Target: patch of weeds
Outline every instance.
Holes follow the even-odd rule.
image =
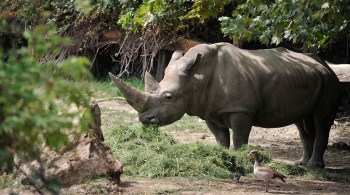
[[[85,188],[89,190],[92,194],[105,194],[106,192],[106,183],[108,183],[109,179],[108,177],[93,176],[89,178],[87,178],[84,180],[84,184]]]
[[[80,82],[76,82],[72,83],[75,85],[82,86],[89,88],[92,94],[92,98],[93,97],[97,99],[106,98],[110,98],[118,96],[121,96],[121,93],[119,92],[111,81],[103,81],[89,80],[85,80]]]
[[[208,132],[209,134],[208,128],[206,125],[205,121],[201,120],[198,117],[194,116],[190,116],[186,114],[181,118],[181,120],[175,122],[170,125],[163,127],[164,130],[169,131],[193,132],[197,132],[204,133]]]
[[[324,169],[318,168],[310,169],[312,168],[305,168],[306,170],[304,174],[300,175],[300,177],[307,179],[315,180],[313,179],[322,180],[329,180],[331,179],[327,177],[329,176]]]
[[[16,176],[12,174],[8,175],[6,174],[2,174],[4,175],[0,175],[0,189],[9,188],[13,188],[15,184],[15,182]]]
[[[144,91],[144,83],[140,78],[136,77],[131,77],[123,79],[123,81],[131,86],[132,86],[137,89],[141,91]]]
[[[162,194],[166,195],[170,194],[174,194],[180,191],[182,189],[178,188],[174,189],[160,188],[162,189],[158,189],[154,194],[160,195],[164,195]]]
[[[72,84],[80,86],[86,86],[91,89],[92,94],[92,98],[93,97],[97,99],[105,98],[120,97],[124,97],[121,93],[111,80],[109,78],[103,81],[90,80],[86,80],[79,82],[75,82]],[[123,79],[126,83],[142,91],[144,90],[144,84],[140,78],[134,77],[129,77],[131,78],[127,78]]]
[[[103,107],[101,109],[102,116],[101,114],[102,125],[101,127],[103,131],[104,137],[108,138],[112,132],[113,133],[116,129],[126,126],[133,126],[135,122],[136,119],[138,124],[137,113],[133,113],[125,111],[118,111]]]
[[[268,166],[270,166],[277,170],[281,173],[288,177],[290,177],[303,176],[307,174],[307,172],[309,172],[312,170],[309,170],[306,168],[302,166],[296,165],[291,165],[277,162],[273,161],[269,163]]]

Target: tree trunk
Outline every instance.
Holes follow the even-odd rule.
[[[156,75],[156,79],[158,82],[162,80],[164,76],[165,69],[168,62],[167,59],[167,52],[163,50],[161,50],[158,55],[157,70]]]

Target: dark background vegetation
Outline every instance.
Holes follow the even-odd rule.
[[[350,35],[349,34],[350,6],[348,1],[344,0],[327,1],[323,0],[301,1],[292,1],[254,0],[250,1],[236,0],[223,1],[207,0],[198,0],[194,1],[180,0],[167,1],[161,0],[148,1],[144,0],[100,0],[54,1],[36,0],[31,1],[23,0],[6,0],[0,4],[1,18],[5,19],[10,25],[7,29],[2,29],[0,33],[0,43],[5,48],[20,47],[27,44],[22,35],[24,30],[32,28],[38,25],[57,24],[57,34],[71,37],[73,41],[72,45],[59,48],[61,52],[57,55],[48,55],[44,60],[52,59],[59,61],[70,55],[80,55],[88,57],[92,62],[89,68],[95,78],[104,79],[109,71],[121,75],[141,75],[146,71],[155,70],[157,65],[166,61],[161,61],[161,55],[170,55],[173,50],[178,49],[175,45],[180,37],[201,42],[212,43],[225,41],[233,43],[244,49],[253,49],[277,47],[282,46],[295,51],[317,53],[323,58],[333,63],[350,63],[349,50]],[[160,53],[167,50],[166,54]]]

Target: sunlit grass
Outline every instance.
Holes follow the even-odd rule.
[[[231,178],[233,173],[238,172],[245,175],[251,171],[251,160],[247,155],[249,151],[254,147],[244,147],[236,151],[229,150],[216,144],[205,144],[201,142],[195,142],[188,144],[178,144],[170,135],[165,132],[159,131],[157,127],[151,126],[135,125],[129,126],[119,125],[114,129],[110,129],[106,138],[106,143],[110,146],[113,153],[117,155],[124,165],[124,174],[128,176],[155,178],[173,177],[206,178]]]
[[[110,79],[109,78],[103,81],[90,80],[86,80],[79,82],[74,83],[75,85],[86,86],[89,88],[92,93],[92,97],[96,99],[108,98],[119,97],[123,97],[123,96],[118,89]],[[127,78],[123,79],[124,82],[134,87],[139,90],[144,91],[144,86],[143,81],[135,77],[129,77],[131,78]]]
[[[171,124],[161,128],[165,130],[165,131],[169,131],[180,132],[178,133],[184,132],[189,133],[187,132],[198,133],[210,133],[207,126],[206,125],[205,121],[200,119],[199,117],[194,116],[190,116],[186,114],[181,118],[181,119]]]

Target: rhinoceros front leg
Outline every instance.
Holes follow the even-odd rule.
[[[323,156],[328,144],[329,133],[335,117],[335,112],[324,118],[317,116],[314,117],[315,125],[315,138],[312,155],[310,159],[307,163],[306,166],[310,167],[314,167],[323,168],[325,167]]]
[[[252,126],[252,122],[253,118],[250,114],[246,113],[233,113],[229,115],[230,123],[230,127],[233,131],[233,145],[235,149],[236,149],[242,146],[242,145],[246,145],[248,144],[249,136]]]
[[[229,128],[224,127],[220,126],[213,122],[207,120],[205,121],[207,125],[210,130],[214,135],[216,139],[217,143],[218,143],[223,146],[227,148],[231,147],[230,146],[230,139]]]

